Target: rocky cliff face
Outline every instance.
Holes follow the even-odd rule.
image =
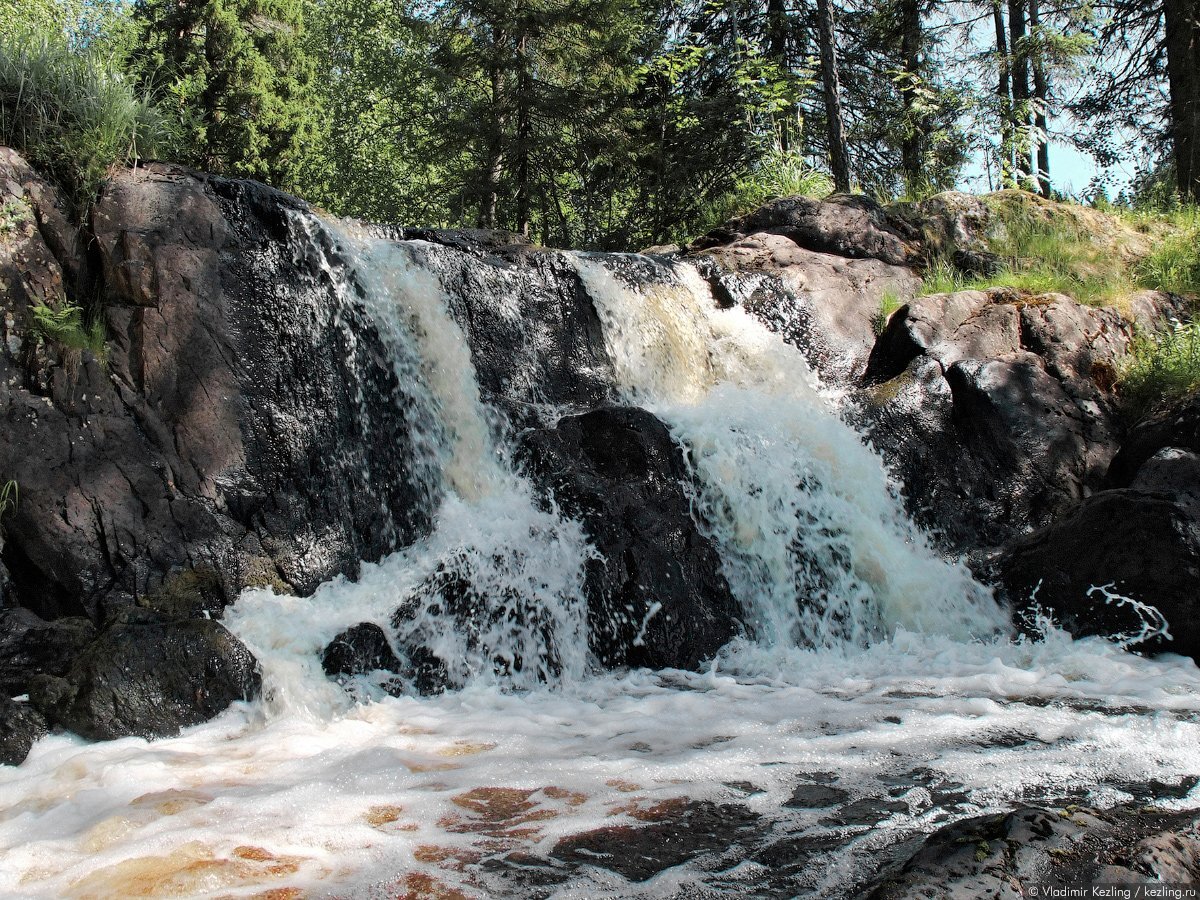
[[[19,761],[33,738],[56,724],[93,737],[166,734],[258,690],[254,659],[215,620],[242,589],[262,585],[303,595],[427,534],[442,485],[429,443],[441,427],[403,329],[389,327],[339,239],[299,201],[261,186],[155,165],[117,175],[82,229],[71,226],[63,201],[15,153],[0,150],[0,189],[6,205],[0,244],[0,422],[0,481],[19,484],[19,504],[0,523],[0,672],[9,701],[0,736],[5,760]],[[740,305],[801,350],[904,482],[909,511],[954,554],[967,553],[1022,600],[1041,582],[1040,598],[1080,633],[1107,632],[1106,601],[1086,594],[1114,558],[1122,559],[1119,579],[1153,597],[1167,597],[1177,648],[1196,653],[1189,623],[1197,584],[1194,409],[1147,424],[1126,437],[1116,411],[1112,377],[1134,331],[1182,309],[1172,297],[1141,295],[1128,316],[1081,306],[1068,298],[989,291],[920,297],[920,267],[935,252],[977,272],[995,266],[981,238],[988,210],[970,198],[948,194],[913,209],[884,209],[864,198],[777,201],[706,236],[685,252],[723,306]],[[569,258],[494,232],[373,230],[373,234],[403,244],[412,263],[435,274],[467,342],[482,399],[498,412],[543,500],[579,518],[601,558],[586,582],[593,652],[604,665],[696,666],[741,628],[715,549],[688,508],[685,458],[662,424],[647,412],[622,407],[596,309]],[[403,666],[385,640],[365,625],[344,634],[325,654],[330,673]],[[1176,556],[1138,555],[1147,534],[1162,533]],[[875,328],[884,296],[903,303],[879,336]],[[82,330],[93,317],[106,341],[90,350]],[[657,619],[645,586],[669,584]],[[1107,539],[1135,549],[1118,558],[1103,551]],[[436,666],[418,673],[429,690],[440,687]],[[621,261],[634,281],[645,256]],[[1093,554],[1074,553],[1081,534]],[[1106,529],[1115,516],[1130,527]]]

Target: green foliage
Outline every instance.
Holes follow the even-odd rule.
[[[880,300],[879,308],[872,318],[872,328],[876,336],[882,335],[886,329],[892,315],[904,305],[904,301],[893,291],[885,290]]]
[[[1139,335],[1135,340],[1119,371],[1118,390],[1135,416],[1144,414],[1159,404],[1180,399],[1200,389],[1200,321],[1186,324],[1179,324],[1157,335]]]
[[[150,102],[136,94],[130,82],[107,61],[88,48],[73,49],[63,34],[46,28],[26,27],[0,34],[0,143],[15,148],[59,184],[82,209],[92,200],[111,166],[131,163],[140,157],[157,155],[167,144],[171,133],[165,119]]]
[[[32,220],[32,211],[24,200],[9,200],[0,209],[0,237],[5,237],[21,231],[23,227]]]
[[[733,185],[732,189],[707,204],[698,218],[701,232],[720,225],[732,218],[750,212],[770,199],[792,196],[823,198],[833,193],[834,187],[829,175],[813,168],[798,156],[773,151]]]
[[[293,188],[298,183],[298,173],[317,128],[320,111],[312,99],[313,62],[306,49],[303,25],[304,0],[204,0],[194,3],[179,3],[172,0],[138,0],[135,8],[136,46],[130,51],[129,64],[144,88],[163,96],[163,102],[176,110],[181,122],[181,148],[188,161],[213,171],[258,179],[282,188]]]
[[[103,322],[97,317],[88,322],[83,310],[77,306],[66,304],[57,309],[44,304],[37,304],[30,309],[32,331],[43,340],[69,351],[89,350],[100,358],[106,354],[106,336]]]
[[[1135,267],[1135,276],[1140,284],[1149,288],[1171,293],[1196,296],[1200,294],[1200,207],[1183,207],[1164,217],[1175,231],[1158,241],[1150,254]]]

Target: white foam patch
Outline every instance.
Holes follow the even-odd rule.
[[[385,888],[417,872],[475,896],[487,896],[479,861],[516,850],[545,855],[565,835],[632,821],[625,811],[679,798],[741,802],[775,823],[778,834],[818,834],[829,811],[783,809],[796,784],[816,773],[832,773],[851,797],[900,797],[906,805],[868,833],[851,827],[810,875],[834,889],[870,872],[876,848],[937,825],[942,814],[921,785],[898,791],[882,779],[920,771],[939,784],[959,784],[967,799],[948,813],[956,818],[1025,801],[1116,802],[1131,796],[1124,788],[1153,780],[1171,783],[1200,772],[1200,674],[1189,660],[1135,658],[1102,641],[1073,642],[1059,634],[1041,644],[965,643],[903,632],[868,649],[770,651],[747,643],[732,646],[709,673],[641,672],[581,680],[556,691],[511,692],[483,684],[434,699],[388,698],[311,716],[296,708],[272,716],[245,704],[177,738],[153,742],[131,739],[92,745],[58,735],[39,742],[24,767],[0,771],[0,895],[27,897],[129,897],[148,881],[176,885],[187,896],[244,895],[272,887],[355,896],[385,896]],[[706,876],[689,865],[636,887],[603,870],[576,872],[561,896],[666,896]],[[477,812],[507,804],[516,810],[485,822]],[[745,781],[763,792],[746,796],[726,785]],[[272,679],[280,656],[263,654]]]

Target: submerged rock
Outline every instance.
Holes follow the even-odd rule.
[[[520,459],[566,515],[580,519],[600,558],[588,561],[586,583],[590,649],[604,665],[695,668],[738,633],[740,612],[721,571],[718,552],[693,521],[685,485],[690,476],[681,451],[662,422],[644,410],[633,408],[604,408],[583,415],[564,417],[552,428],[530,430],[521,436]]]
[[[41,675],[31,681],[31,703],[47,720],[89,738],[104,740],[133,735],[151,738],[177,734],[182,727],[202,723],[226,709],[232,702],[256,698],[262,684],[255,659],[220,623],[204,619],[167,623],[150,614],[137,614],[110,626],[73,661],[61,677]]]
[[[872,900],[888,900],[917,897],[961,898],[965,900],[1027,897],[1031,888],[1074,886],[1085,890],[1092,885],[1189,884],[1200,878],[1200,824],[1195,811],[1173,813],[1123,807],[1108,810],[1074,809],[1069,812],[1026,807],[1011,812],[976,817],[948,825],[926,838],[918,850],[897,869],[886,873],[865,895]]]
[[[562,838],[553,848],[551,856],[560,863],[603,867],[633,882],[644,881],[665,870],[705,855],[730,851],[759,837],[766,828],[760,821],[760,815],[738,804],[717,804],[709,801],[667,802],[656,809],[634,812],[634,817],[647,824],[610,826]]]

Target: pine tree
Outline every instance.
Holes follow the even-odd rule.
[[[305,51],[301,0],[139,0],[134,12],[139,36],[130,62],[143,84],[175,105],[184,124],[184,146],[191,149],[192,162],[212,171],[259,179],[282,188],[294,188],[305,149],[314,132],[317,115],[312,99],[312,63]]]

